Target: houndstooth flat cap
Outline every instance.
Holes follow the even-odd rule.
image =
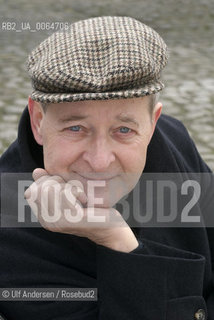
[[[161,71],[166,65],[168,58],[167,46],[161,37],[152,29],[139,21],[129,17],[109,16],[104,16],[79,21],[71,24],[67,30],[54,33],[33,50],[27,61],[27,68],[32,81],[32,85],[34,90],[31,95],[31,99],[45,103],[55,103],[85,100],[98,100],[140,97],[146,95],[155,93],[161,90],[164,86],[160,79],[160,75]]]

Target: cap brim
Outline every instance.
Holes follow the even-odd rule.
[[[31,95],[31,99],[42,103],[54,103],[71,102],[89,100],[97,100],[120,99],[124,99],[141,97],[147,95],[153,94],[160,91],[164,88],[164,84],[160,81],[156,81],[156,82],[148,84],[140,88],[123,90],[117,91],[108,92],[80,93],[47,93],[36,90],[33,91]]]

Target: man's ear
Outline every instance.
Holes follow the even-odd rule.
[[[43,145],[42,130],[42,125],[44,116],[44,112],[39,102],[32,100],[31,97],[29,97],[28,102],[28,108],[30,117],[31,127],[34,137],[36,141],[39,145]]]
[[[159,102],[155,105],[152,115],[152,133],[151,137],[152,137],[156,126],[158,120],[161,114],[162,108],[163,106],[161,102]]]
[[[156,127],[157,120],[159,119],[159,118],[161,114],[162,108],[163,106],[161,102],[158,102],[155,106],[153,112],[152,120]]]

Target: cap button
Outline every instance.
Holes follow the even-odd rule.
[[[205,310],[203,309],[198,309],[196,313],[195,314],[195,319],[198,320],[205,320]]]

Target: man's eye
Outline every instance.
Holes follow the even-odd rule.
[[[131,129],[127,127],[122,127],[119,129],[120,133],[127,134],[125,133],[130,133],[131,131]]]
[[[74,126],[69,127],[69,130],[75,132],[79,132],[81,129],[82,128],[78,125]]]

